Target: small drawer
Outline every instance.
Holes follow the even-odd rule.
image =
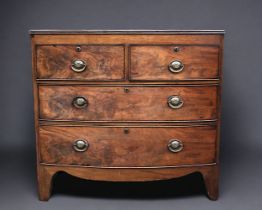
[[[123,80],[124,78],[124,47],[119,45],[73,45],[41,45],[37,47],[37,79],[66,80],[88,80],[92,81]]]
[[[39,132],[39,139],[40,159],[41,163],[53,164],[90,166],[99,167],[147,167],[170,166],[197,164],[209,164],[215,162],[216,134],[216,126],[184,127],[132,127],[128,128],[116,127],[80,127],[76,126],[72,127],[60,126],[41,126]]]
[[[165,45],[161,46],[130,46],[130,80],[136,80],[149,81],[160,80],[164,81],[177,80],[193,80],[214,79],[218,78],[219,48],[216,46],[207,46],[181,45],[177,46],[173,45]]]
[[[179,87],[161,86],[147,87],[139,86],[135,87],[103,86],[96,87],[71,85],[57,86],[51,86],[43,85],[39,87],[40,119],[57,120],[108,121],[146,121],[199,120],[215,119],[217,114],[217,86],[205,86]]]

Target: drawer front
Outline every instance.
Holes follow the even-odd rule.
[[[111,121],[133,121],[168,120],[197,120],[212,119],[216,118],[217,110],[217,87],[213,86],[205,87],[201,86],[185,87],[125,87],[115,87],[107,86],[99,87],[77,86],[39,86],[40,119],[59,120],[77,120],[98,121],[102,120]],[[181,101],[177,101],[179,106],[172,108],[172,102],[170,105],[170,99],[176,97]]]
[[[108,45],[104,46],[100,45],[87,45],[83,46],[67,45],[41,45],[37,47],[37,77],[40,79],[55,79],[78,80],[120,80],[124,79],[124,46],[113,46]]]
[[[124,132],[124,128],[118,127],[70,127],[42,126],[40,129],[39,147],[40,151],[40,160],[42,163],[55,164],[77,165],[101,167],[140,167],[169,166],[193,164],[206,164],[215,162],[215,156],[216,130],[214,126],[190,127],[133,127],[129,128],[129,132]],[[179,141],[180,143],[179,151],[171,152],[170,142]],[[82,148],[80,152],[75,141],[86,141],[87,146]]]
[[[175,46],[132,46],[130,52],[131,59],[130,76],[130,80],[142,80],[146,81],[161,80],[186,80],[209,79],[213,79],[218,78],[219,47],[215,46],[188,46],[184,45],[180,46]]]

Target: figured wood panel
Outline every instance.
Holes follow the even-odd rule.
[[[80,165],[102,167],[142,167],[183,165],[192,164],[200,164],[213,163],[215,160],[215,147],[216,131],[215,126],[187,127],[175,127],[165,128],[157,127],[129,128],[129,134],[125,133],[123,128],[116,127],[112,128],[102,127],[68,127],[42,126],[40,129],[40,141],[39,143],[41,162],[51,164]],[[171,139],[178,139],[183,142],[184,147],[182,151],[175,153],[169,151],[167,145]],[[78,152],[73,149],[73,144],[76,139],[85,139],[89,144],[89,148],[84,152]]]
[[[90,80],[120,80],[124,78],[124,46],[116,46],[90,45],[81,45],[81,51],[77,53],[76,48],[79,45],[43,45],[37,47],[37,77],[41,79],[67,79]],[[80,59],[85,61],[87,65],[86,69],[82,72],[74,72],[71,68],[71,63],[76,59]]]
[[[130,69],[130,80],[178,80],[211,79],[218,78],[218,62],[219,48],[216,46],[192,46],[182,45],[180,46],[171,45],[167,46],[131,46],[130,51],[131,66]],[[172,73],[168,68],[169,64],[175,60],[177,60],[182,62],[184,66],[183,70],[178,73]],[[175,53],[174,48],[179,46],[179,51]]]
[[[203,87],[170,87],[166,86],[162,87],[128,87],[129,92],[125,92],[123,87],[107,87],[103,86],[99,87],[77,86],[39,86],[39,93],[40,115],[40,119],[59,120],[85,120],[89,121],[110,120],[126,121],[155,120],[194,120],[215,119],[217,112],[217,86]],[[181,97],[185,104],[180,109],[171,109],[167,103],[168,96],[177,95]],[[73,102],[74,98],[79,96],[84,97],[88,102],[88,106],[80,109],[73,106]]]
[[[130,85],[144,84],[152,79],[151,85],[168,81],[169,84],[203,84],[204,80],[200,82],[198,76],[212,78],[218,78],[221,85],[221,73],[223,42],[223,34],[164,34],[160,33],[154,34],[107,34],[77,34],[32,35],[34,95],[37,143],[39,194],[41,200],[47,200],[50,195],[52,177],[56,172],[63,171],[75,176],[92,180],[123,181],[145,181],[167,179],[182,176],[197,171],[203,174],[209,196],[213,199],[217,199],[218,175],[218,158],[220,118],[220,87],[129,87],[130,93],[124,93],[123,87],[86,87],[87,81],[99,81],[105,81],[109,84],[114,85],[114,81],[124,80],[124,62],[122,62],[121,69],[118,60],[122,60],[120,50],[114,51],[113,60],[109,65],[115,63],[111,73],[103,71],[80,74],[73,74],[68,72],[60,74],[53,70],[45,71],[40,75],[38,71],[37,58],[37,48],[49,45],[59,45],[70,47],[70,55],[79,55],[84,53],[75,52],[75,45],[105,45],[116,45],[124,52],[124,45],[130,46],[139,45],[164,45],[168,46],[205,45],[219,46],[219,72],[209,71],[201,73],[196,69],[196,71],[187,71],[183,77],[177,79],[178,74],[169,80],[163,74],[155,72],[158,78],[149,78],[149,70],[132,75],[133,81],[125,81]],[[148,123],[148,128],[138,122],[129,127],[129,134],[124,134],[123,126],[131,125],[127,120],[186,120],[209,119],[218,118],[217,125],[205,127],[159,127],[160,123]],[[166,98],[169,94],[182,94],[185,104],[180,110],[172,110],[167,107]],[[170,138],[180,138],[184,144],[184,150],[177,154],[167,151],[167,144]],[[77,153],[72,148],[72,143],[77,138],[85,138],[91,145],[85,153]],[[86,50],[92,58],[91,64],[94,68],[101,58],[108,62],[108,53],[102,53],[97,47],[97,51]],[[73,107],[72,102],[73,97],[82,95],[86,96],[90,105],[86,108],[81,110]],[[59,120],[76,120],[76,123],[52,122],[53,126],[39,126],[39,118]],[[106,120],[106,122],[97,122],[101,127],[94,127],[78,126],[78,120]],[[37,82],[47,84],[47,80],[41,81],[41,79],[56,80],[48,83],[62,86],[43,86]],[[125,67],[133,67],[128,65],[128,57],[125,57]],[[58,68],[65,61],[61,58]],[[65,54],[63,50],[55,55]],[[104,127],[112,124],[114,128]],[[181,51],[175,55],[181,54],[186,51]],[[191,80],[185,83],[184,78]],[[125,123],[116,122],[122,119]],[[44,121],[46,125],[51,123],[48,121]],[[174,125],[167,121],[166,125]],[[84,80],[79,82],[69,80]],[[70,126],[64,128],[61,124]],[[200,59],[207,56],[202,54]],[[128,52],[125,47],[125,56]],[[210,56],[214,56],[213,50]],[[61,55],[68,59],[67,55]],[[158,127],[151,128],[157,124]],[[68,86],[69,82],[73,86]],[[71,72],[70,66],[67,67]],[[65,84],[64,79],[68,80]]]

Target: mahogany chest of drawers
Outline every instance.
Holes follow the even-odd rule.
[[[66,31],[31,30],[34,100],[37,159],[37,171],[40,200],[49,200],[53,176],[58,172],[64,172],[77,177],[92,180],[117,181],[146,181],[170,179],[196,172],[202,173],[209,198],[216,201],[218,194],[219,142],[220,123],[222,60],[224,31]]]

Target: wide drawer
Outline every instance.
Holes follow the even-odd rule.
[[[151,46],[130,46],[130,57],[131,61],[130,68],[130,79],[133,80],[145,80],[143,81],[164,80],[168,81],[171,80],[193,80],[214,79],[218,78],[219,49],[217,46],[185,45],[181,45],[177,46],[173,45]]]
[[[120,80],[124,79],[124,47],[121,45],[84,45],[80,46],[74,45],[41,45],[37,47],[37,78],[42,79],[52,79],[81,80]]]
[[[79,165],[101,167],[141,167],[164,166],[170,166],[194,164],[207,164],[215,162],[216,134],[216,126],[186,127],[129,127],[127,133],[127,128],[117,127],[87,127],[83,126],[75,127],[41,126],[39,132],[39,139],[40,159],[41,163],[54,164]],[[176,151],[170,144],[175,141],[179,143]],[[81,140],[85,142],[85,144],[81,144]]]
[[[169,120],[198,120],[215,119],[217,114],[217,86],[213,86],[205,87],[201,86],[181,87],[168,86],[158,87],[134,87],[90,86],[46,86],[44,85],[39,87],[39,102],[40,110],[39,114],[41,119],[56,120],[73,120],[96,121],[106,120],[107,121],[146,121]],[[172,106],[175,102],[178,106]]]

